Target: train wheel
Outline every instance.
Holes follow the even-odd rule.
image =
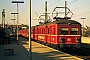
[[[40,41],[40,44],[42,44],[42,41]]]
[[[40,45],[41,43],[41,41],[39,40]]]
[[[73,52],[76,48],[76,46],[72,47],[72,48]]]
[[[44,45],[46,46],[47,43],[45,41]]]
[[[57,45],[54,44],[53,47],[54,49],[58,49]]]
[[[47,46],[50,44],[47,42],[44,44]]]
[[[51,47],[51,43],[49,43],[48,46]]]
[[[38,39],[37,42],[39,43]]]
[[[48,46],[48,43],[46,41],[45,45]]]
[[[44,42],[41,43],[44,45]]]
[[[53,48],[55,48],[55,45],[53,44],[50,46]]]
[[[79,44],[75,46],[79,49],[80,47],[81,49],[81,44]]]
[[[52,43],[50,47],[53,48],[53,44]]]
[[[52,44],[48,43],[48,47],[50,47],[50,45]]]
[[[60,44],[60,48],[63,48],[65,46],[62,44]]]
[[[63,51],[65,50],[65,48],[64,44],[60,44],[60,50]]]
[[[59,50],[60,50],[60,44],[59,46],[58,44],[56,49]]]

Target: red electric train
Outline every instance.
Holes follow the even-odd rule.
[[[78,22],[73,20],[61,19],[56,19],[56,21],[42,25],[40,25],[32,27],[32,31],[31,38],[42,43],[50,45],[54,47],[60,48],[59,47],[61,48],[66,47],[68,47],[79,48],[81,43],[81,24]]]
[[[53,19],[53,22],[49,22],[39,25],[33,26],[31,29],[31,37],[33,40],[41,43],[55,48],[64,48],[68,47],[73,48],[79,48],[81,45],[81,24],[78,22],[74,20],[69,19],[71,18],[65,17],[64,18],[58,17],[58,14],[55,9],[58,8],[66,8],[64,7],[56,7],[53,12],[55,12],[52,14],[55,14],[56,11],[56,15]],[[28,34],[28,32],[26,29],[27,33],[22,33],[24,34]]]
[[[22,36],[28,38],[29,36],[29,31],[27,27],[21,27],[19,30],[19,36]]]

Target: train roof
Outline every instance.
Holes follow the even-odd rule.
[[[53,24],[51,23],[60,24],[69,24],[67,23],[74,24],[81,24],[77,21],[73,20],[69,20],[63,19],[65,20],[61,19],[63,20],[57,20],[50,23]]]
[[[72,20],[60,19],[56,19],[55,21],[48,23],[41,25],[37,25],[32,27],[32,28],[40,26],[46,26],[50,24],[77,24],[81,25],[78,21]]]

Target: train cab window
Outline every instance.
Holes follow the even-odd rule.
[[[77,35],[78,33],[78,28],[70,28],[70,34],[73,35]]]
[[[62,34],[67,35],[68,33],[68,28],[60,28],[60,34]]]

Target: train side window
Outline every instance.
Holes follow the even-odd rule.
[[[43,30],[43,35],[44,33],[44,28]]]
[[[42,29],[43,34],[44,32],[44,30]]]
[[[43,28],[42,30],[42,35],[43,33]]]
[[[39,32],[40,35],[40,28],[38,32]]]
[[[40,33],[40,28],[39,30],[39,35]]]
[[[49,27],[48,29],[48,35],[49,33]]]
[[[44,35],[45,33],[45,28],[44,30]]]
[[[54,29],[54,35],[55,33],[55,27]]]
[[[55,34],[55,29],[56,28],[52,27],[52,34]]]
[[[39,35],[40,33],[40,28],[39,30]]]
[[[38,27],[37,29],[37,35],[38,33]]]
[[[42,35],[42,28],[40,32]]]
[[[44,35],[45,33],[45,28],[44,30]]]
[[[41,28],[40,30],[40,35],[41,33]]]
[[[40,30],[40,35],[41,33],[41,28]]]

